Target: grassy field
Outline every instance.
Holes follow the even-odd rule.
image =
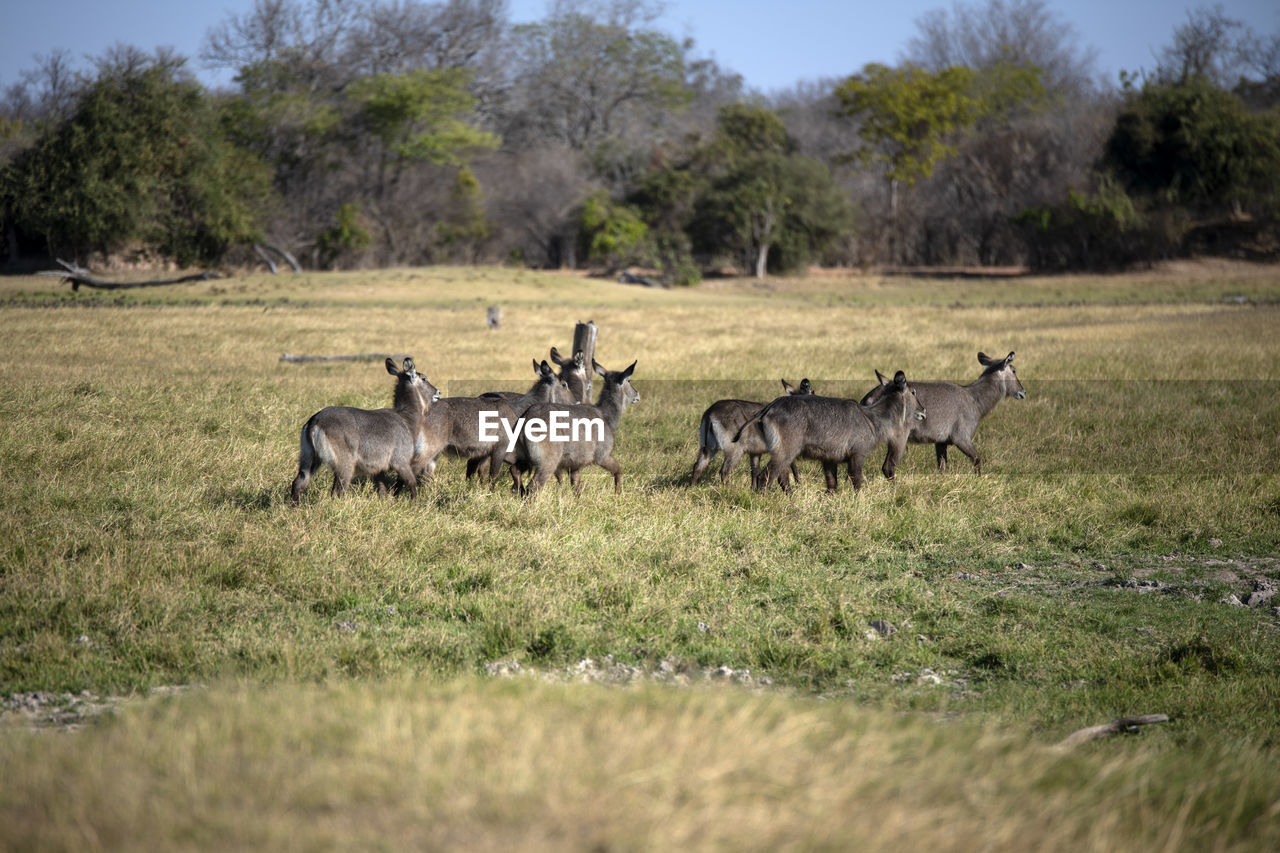
[[[494,269],[427,269],[231,279],[143,291],[73,293],[49,279],[0,278],[0,662],[0,849],[383,846],[508,848],[839,847],[894,841],[954,848],[1274,849],[1280,842],[1280,622],[1265,598],[1280,576],[1280,269],[1194,265],[1125,276],[956,281],[826,275],[660,292],[574,276]],[[416,502],[377,499],[367,487],[335,502],[325,472],[298,509],[288,505],[300,425],[322,405],[387,406],[393,384],[379,363],[283,364],[280,353],[406,352],[446,394],[528,386],[530,358],[568,347],[575,320],[599,324],[598,360],[614,370],[638,359],[634,385],[642,396],[618,431],[624,495],[599,468],[585,474],[585,494],[552,488],[533,503],[462,481],[460,462],[448,459]],[[951,471],[936,473],[931,448],[913,447],[892,483],[870,462],[865,490],[826,496],[811,462],[794,494],[750,492],[743,463],[728,486],[689,483],[700,412],[721,396],[767,399],[807,375],[822,394],[861,395],[877,370],[966,382],[978,375],[977,351],[1016,357],[1027,400],[1002,402],[979,430],[982,477],[953,449]],[[1052,746],[1071,731],[1125,714],[1168,713],[1170,723],[1064,752]],[[503,328],[485,328],[487,305],[503,305]]]

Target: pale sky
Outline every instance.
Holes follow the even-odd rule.
[[[743,75],[748,86],[766,93],[805,81],[849,75],[868,62],[895,62],[915,29],[915,19],[928,10],[951,7],[950,0],[896,0],[892,2],[857,0],[671,0],[658,26],[678,38],[693,37],[697,56],[712,56],[723,67]],[[81,66],[85,55],[98,55],[119,41],[147,50],[167,45],[192,58],[192,67],[205,82],[226,82],[200,66],[196,58],[207,30],[231,13],[251,9],[253,0],[218,0],[196,3],[179,0],[0,0],[0,88],[18,81],[20,71],[35,67],[33,56],[64,47]],[[1151,69],[1154,51],[1169,42],[1173,28],[1186,19],[1186,9],[1203,4],[1144,0],[1052,0],[1049,5],[1078,30],[1080,45],[1097,49],[1099,71],[1113,82],[1119,70]],[[1272,0],[1222,0],[1225,12],[1264,33],[1280,31],[1280,4]],[[513,20],[530,21],[545,16],[546,0],[509,0]]]

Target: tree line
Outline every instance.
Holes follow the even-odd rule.
[[[1108,269],[1194,252],[1274,259],[1280,247],[1280,35],[1257,35],[1216,7],[1191,10],[1149,70],[1106,83],[1068,23],[1042,0],[980,0],[924,15],[896,65],[868,64],[841,79],[807,82],[767,96],[746,90],[742,78],[655,26],[659,9],[642,0],[558,0],[537,23],[512,24],[503,0],[258,0],[248,13],[230,16],[208,33],[198,61],[234,73],[232,86],[212,91],[197,81],[187,57],[119,45],[78,70],[64,51],[44,56],[0,97],[0,264],[114,256],[187,265],[249,264],[260,241],[285,248],[314,269],[495,261],[542,267],[647,268],[672,283],[692,284],[708,271],[730,267],[743,274],[783,273],[813,265],[1027,265],[1039,269]]]

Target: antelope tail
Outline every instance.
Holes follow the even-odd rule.
[[[768,413],[773,406],[772,402],[765,406],[754,416],[745,422],[734,435],[733,440],[735,444],[739,442],[748,428],[757,423]]]
[[[699,447],[700,453],[705,452],[710,448],[710,440],[713,436],[713,432],[710,425],[710,420],[705,412],[701,419],[699,429]]]
[[[300,439],[299,472],[305,471],[310,475],[314,475],[322,465],[333,465],[335,460],[333,449],[330,444],[328,438],[314,416],[302,428]]]
[[[298,466],[299,473],[305,473],[313,476],[321,464],[317,454],[313,435],[314,415],[302,428],[300,438],[300,450]]]

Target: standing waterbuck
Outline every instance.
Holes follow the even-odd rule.
[[[598,465],[613,474],[616,494],[621,492],[621,466],[612,455],[616,433],[621,417],[628,406],[639,401],[640,396],[629,382],[637,362],[622,371],[608,371],[593,360],[593,370],[605,379],[597,405],[537,404],[526,412],[526,428],[521,432],[515,447],[516,461],[511,467],[515,490],[521,491],[521,477],[524,471],[533,471],[524,493],[533,496],[555,474],[567,471],[576,495],[581,493],[580,470],[591,465]],[[567,440],[560,440],[547,428],[551,423],[568,421],[574,425]],[[540,435],[530,436],[529,424],[541,423]]]
[[[748,430],[742,434],[741,441],[733,439],[743,425],[761,412],[767,403],[725,398],[714,403],[703,413],[699,427],[699,453],[692,472],[692,483],[696,484],[717,452],[723,451],[725,457],[720,472],[720,480],[724,484],[744,453],[749,456],[752,484],[758,479],[761,459],[766,450],[759,430]],[[805,377],[797,388],[782,378],[782,384],[787,395],[814,395],[810,379]],[[798,472],[793,462],[790,473],[798,481]]]
[[[1013,366],[1014,355],[1012,351],[1002,359],[994,359],[979,351],[977,358],[985,371],[970,385],[961,386],[950,382],[921,382],[912,384],[929,414],[927,421],[913,425],[908,440],[914,444],[934,444],[938,469],[943,472],[947,466],[947,447],[952,444],[972,460],[975,472],[981,474],[981,458],[972,441],[980,422],[1004,398],[1024,399],[1026,394]],[[889,380],[877,371],[880,384],[863,397],[863,403],[870,403],[886,392]]]
[[[791,396],[778,398],[767,406],[754,420],[743,427],[743,431],[754,428],[761,433],[771,460],[756,484],[760,492],[776,481],[787,492],[791,489],[786,474],[791,463],[800,456],[822,462],[828,493],[838,489],[837,464],[845,461],[856,491],[862,487],[864,461],[881,443],[889,446],[882,469],[886,478],[892,479],[913,423],[925,420],[927,414],[902,371],[898,371],[884,394],[873,404],[866,406],[852,400],[812,396]]]
[[[572,402],[589,406],[590,400],[591,380],[585,365],[585,353],[581,350],[576,351],[570,359],[562,357],[556,347],[552,346],[550,350],[551,361],[560,367],[559,378],[567,384],[572,397]]]
[[[538,403],[570,403],[575,401],[567,382],[556,375],[545,360],[540,363],[534,358],[533,367],[538,379],[528,391],[522,394],[518,392],[486,392],[477,399],[501,401],[506,404],[506,408],[492,407],[502,416],[508,417],[508,423],[515,423],[532,406]],[[466,477],[470,480],[487,456],[467,459]],[[509,463],[514,462],[514,455],[506,452],[502,461]]]
[[[412,497],[416,497],[416,482],[412,467],[415,456],[420,449],[420,430],[424,415],[439,398],[439,392],[424,376],[416,372],[412,358],[405,357],[401,370],[390,357],[386,359],[386,371],[397,378],[392,409],[370,410],[341,406],[326,407],[313,415],[302,428],[298,472],[292,484],[292,501],[296,506],[321,464],[331,468],[334,475],[332,494],[340,497],[349,486],[353,476],[358,474],[375,478],[379,495],[386,492],[388,473],[395,472]]]

